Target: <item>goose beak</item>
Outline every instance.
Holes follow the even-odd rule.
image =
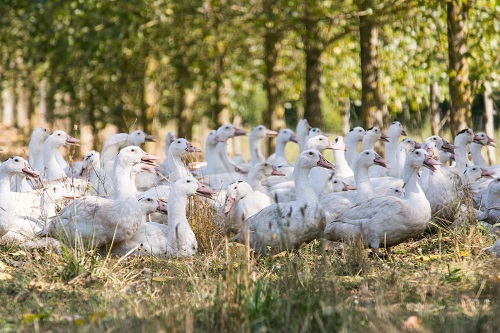
[[[401,132],[402,137],[403,136],[407,136],[407,133],[405,129],[404,128]]]
[[[192,144],[188,142],[187,145],[186,151],[189,152],[201,152],[201,150],[191,145]]]
[[[198,194],[204,197],[211,198],[216,193],[206,187],[202,186],[204,185],[199,184],[197,191],[196,189],[196,194]]]
[[[328,133],[322,132],[322,135],[326,137],[328,137],[332,134]]]
[[[158,205],[157,208],[157,212],[164,214],[168,214],[168,206],[167,202],[161,199],[158,199],[157,201]]]
[[[145,164],[147,163],[140,163],[141,171],[147,172],[156,175],[157,171],[160,171],[159,166],[155,165]]]
[[[488,136],[488,140],[487,145],[490,146],[495,147],[496,149],[496,145],[494,143],[498,142],[496,140],[489,137]]]
[[[223,212],[225,215],[228,215],[234,204],[235,200],[232,196],[228,193],[226,197],[225,203],[224,207]]]
[[[328,149],[338,150],[342,150],[345,151],[346,149],[346,148],[345,144],[342,144],[338,142],[332,144],[330,141],[331,148]]]
[[[348,184],[349,183],[343,182],[342,182],[344,186],[343,189],[343,191],[356,190],[357,188]]]
[[[456,157],[456,155],[455,154],[451,154],[449,158],[451,161],[455,161]]]
[[[65,144],[68,145],[78,146],[80,145],[77,143],[81,141],[77,139],[68,135],[66,136],[66,140]]]
[[[156,137],[148,134],[146,134],[145,139],[146,142],[154,142],[156,141]]]
[[[334,165],[326,160],[321,154],[318,163],[317,161],[317,166],[319,166],[328,169],[334,169]]]
[[[380,139],[382,141],[386,142],[390,142],[389,139],[389,138],[386,134],[382,133]]]
[[[430,156],[427,156],[424,161],[423,166],[426,167],[431,170],[431,171],[436,172],[437,170],[435,166],[437,165],[441,165],[441,163],[440,163],[434,159]]]
[[[279,171],[275,168],[273,166],[271,175],[278,176],[285,176],[285,174]]]
[[[482,145],[484,145],[481,140],[483,139],[482,137],[476,134],[474,134],[473,141],[475,143]]]
[[[374,164],[377,165],[382,166],[380,167],[388,168],[387,164],[389,164],[389,162],[381,157],[378,153],[373,161]]]
[[[243,136],[247,134],[247,132],[241,129],[235,127],[234,137],[235,136]]]
[[[415,147],[413,148],[417,149],[421,149],[422,148],[422,144],[421,144],[417,142],[415,142]]]
[[[481,169],[481,177],[488,177],[493,178],[495,174],[495,172],[493,172],[493,171],[482,168]]]
[[[161,159],[157,156],[155,156],[147,153],[143,153],[143,155],[141,158],[141,163],[146,164],[152,166],[159,166],[153,161]]]
[[[297,136],[293,135],[292,135],[289,140],[290,141],[297,143],[298,143],[298,139]]]
[[[24,164],[24,169],[23,167],[22,172],[26,174],[28,177],[29,178],[38,178],[40,174],[36,171],[31,168],[30,166],[25,163]]]
[[[454,153],[454,149],[459,148],[456,146],[451,144],[445,140],[443,138],[443,142],[442,149],[443,151],[448,152],[453,154]]]
[[[266,134],[267,137],[276,137],[278,134],[278,132],[271,130],[267,129]]]

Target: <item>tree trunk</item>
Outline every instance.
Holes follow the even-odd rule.
[[[312,44],[306,45],[306,102],[304,114],[304,118],[308,120],[309,124],[313,127],[322,128],[322,118],[321,101],[320,97],[321,93],[321,80],[322,70],[320,58],[322,53],[322,49]]]
[[[178,136],[185,138],[188,140],[192,140],[193,120],[193,109],[194,103],[196,99],[196,95],[189,85],[191,82],[189,79],[189,73],[188,68],[183,64],[177,65],[177,79],[179,83],[178,94],[177,110],[176,114],[178,115],[177,119],[178,123],[177,125],[178,129]]]
[[[492,138],[494,137],[494,126],[493,105],[493,101],[490,96],[491,92],[488,88],[484,93],[484,115],[486,124],[485,125],[485,130],[487,135]],[[495,147],[487,146],[487,154],[490,165],[496,165],[496,156]]]
[[[20,78],[16,83],[16,93],[17,97],[16,110],[16,127],[21,130],[24,135],[25,136],[29,135],[29,117],[28,119],[29,111],[29,101],[31,97],[30,92],[27,88],[23,83],[23,82]]]
[[[448,69],[451,113],[450,116],[450,129],[453,138],[463,128],[470,126],[471,122],[471,94],[469,78],[469,66],[467,56],[467,38],[468,30],[467,26],[469,5],[467,1],[461,0],[451,0],[447,2],[447,21],[448,51],[449,65]]]
[[[231,81],[228,79],[224,79],[220,78],[216,80],[217,84],[216,91],[216,104],[214,110],[213,122],[214,122],[216,128],[231,122],[231,114],[229,106],[230,102],[230,98],[229,96],[231,89]]]
[[[435,135],[439,135],[440,129],[440,119],[439,96],[439,88],[437,83],[435,81],[430,87],[430,110],[431,122],[432,134]]]
[[[281,42],[282,34],[276,31],[267,28],[265,34],[265,54],[266,74],[265,85],[267,96],[268,109],[263,116],[263,120],[266,127],[273,130],[278,131],[285,127],[285,109],[282,102],[282,92],[279,86],[279,71],[277,67],[277,63]],[[275,140],[268,140],[267,147],[268,152],[274,151],[275,144]],[[270,1],[265,1],[268,6]],[[267,10],[271,10],[268,7]]]
[[[378,32],[376,23],[371,16],[360,16],[359,28],[360,36],[360,59],[361,69],[362,95],[361,118],[363,127],[368,128],[372,126],[376,126],[382,129],[384,126],[384,120],[388,119],[388,113],[384,95],[379,82],[379,71],[377,47],[378,45]],[[362,9],[370,8],[370,1],[364,1]]]
[[[13,126],[14,122],[15,97],[14,91],[12,87],[10,86],[9,82],[3,81],[4,84],[2,92],[3,111],[2,118],[2,124],[6,126]]]
[[[350,130],[350,113],[351,105],[350,98],[348,97],[346,97],[344,101],[344,106],[343,125],[342,130],[344,137]]]

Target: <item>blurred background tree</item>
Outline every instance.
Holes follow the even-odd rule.
[[[276,130],[295,126],[298,119],[305,116],[313,126],[320,126],[326,131],[339,132],[355,125],[387,125],[389,118],[402,120],[409,127],[435,132],[448,131],[453,135],[464,126],[472,126],[475,130],[492,129],[496,115],[500,78],[499,53],[500,8],[494,0],[465,1],[461,0],[342,0],[245,0],[148,0],[136,1],[61,0],[57,2],[37,0],[5,0],[0,3],[0,114],[4,127],[18,127],[27,139],[32,128],[43,126],[71,131],[74,125],[91,138],[92,146],[99,150],[106,130],[127,132],[138,128],[161,135],[168,129],[175,129],[179,136],[200,140],[207,131],[224,123],[236,121],[241,126],[249,127],[261,123]]]

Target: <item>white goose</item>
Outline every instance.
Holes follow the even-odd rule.
[[[456,165],[456,170],[458,174],[463,173],[465,169],[473,164],[468,158],[469,152],[469,145],[475,140],[480,140],[481,138],[476,136],[471,129],[466,128],[457,133],[456,138],[455,136],[454,144],[457,148],[457,152],[455,157]]]
[[[146,255],[165,256],[167,249],[167,245],[166,238],[168,233],[168,229],[167,225],[154,222],[147,222],[141,224],[137,230],[130,239],[113,245],[111,252],[115,255],[119,256],[130,255]],[[146,214],[159,213],[164,215],[168,212],[166,204],[154,197],[146,196],[141,196],[137,199],[142,211]]]
[[[80,176],[87,180],[87,185],[85,194],[103,196],[107,196],[111,195],[113,190],[113,185],[110,176],[108,176],[103,168],[101,168],[101,162],[100,155],[97,151],[93,150],[86,154],[83,160]]]
[[[166,136],[165,139],[164,150],[165,156],[165,160],[159,165],[162,171],[166,176],[170,171],[168,167],[167,162],[166,156],[167,157],[169,152],[169,148],[172,142],[174,142],[177,138],[174,132],[173,131],[169,131]]]
[[[249,135],[250,157],[250,166],[254,165],[265,160],[264,156],[261,151],[259,141],[262,139],[269,137],[275,137],[278,133],[275,131],[267,129],[264,125],[259,125],[254,127],[251,131]]]
[[[57,152],[62,146],[78,145],[79,140],[72,137],[67,134],[61,130],[57,130],[50,135],[45,141],[42,148],[43,165],[43,169],[41,174],[43,179],[50,181],[65,179],[68,177],[65,171],[63,165],[62,167],[57,157],[59,153]]]
[[[259,191],[269,196],[270,195],[268,189],[261,183],[266,179],[271,176],[284,176],[284,173],[280,172],[273,166],[267,162],[261,162],[254,165],[249,171],[247,179],[248,184],[256,191]]]
[[[297,138],[300,152],[304,151],[307,148],[305,148],[307,141],[307,137],[308,133],[311,128],[311,127],[308,122],[307,119],[302,119],[298,121],[296,128]]]
[[[41,127],[36,129],[31,133],[30,141],[28,147],[28,154],[29,152],[28,160],[33,169],[40,173],[43,172],[43,165],[42,148],[45,141],[50,135],[50,132],[46,129]]]
[[[371,127],[365,131],[362,143],[362,151],[371,150],[375,150],[375,145],[378,140],[388,143],[390,138],[385,134],[377,127]],[[386,168],[374,167],[369,170],[370,177],[383,177],[387,175],[387,171]]]
[[[387,167],[386,162],[382,157],[372,150],[366,150],[359,154],[355,162],[354,169],[354,175],[356,186],[356,191],[330,193],[321,197],[320,200],[322,206],[327,214],[333,216],[338,216],[355,205],[361,202],[372,198],[375,196],[374,189],[370,181],[369,172],[369,168],[374,165],[378,165],[382,167]]]
[[[14,204],[11,191],[10,190],[10,180],[13,175],[22,175],[26,177],[32,177],[36,178],[40,175],[31,168],[26,160],[18,156],[15,156],[8,159],[0,165],[0,235],[3,241],[16,242],[21,242],[34,237],[36,232],[40,230],[42,226],[35,222],[35,223],[29,219],[22,219],[16,216]]]
[[[271,199],[265,194],[259,191],[255,191],[247,182],[239,181],[228,186],[223,212],[228,217],[224,221],[223,227],[226,233],[234,232],[240,229],[243,225],[244,221],[266,207],[271,205],[272,203]]]
[[[495,147],[496,140],[489,137],[486,133],[482,132],[477,132],[474,140],[470,145],[471,156],[473,161],[474,165],[485,168],[489,166],[489,165],[485,160],[481,153],[481,151],[483,146],[491,146]]]
[[[346,146],[347,144],[347,149],[345,153],[346,160],[350,168],[353,169],[355,160],[359,153],[358,147],[360,142],[363,140],[365,131],[362,127],[355,127],[350,130],[346,135],[345,140]]]
[[[167,157],[167,165],[171,173],[168,175],[169,181],[173,183],[178,179],[188,176],[192,176],[192,174],[184,163],[181,158],[183,154],[188,153],[197,152],[201,152],[201,150],[193,146],[192,146],[190,142],[183,138],[180,138],[171,143]]]
[[[410,238],[420,235],[426,229],[431,217],[431,210],[430,205],[417,181],[419,168],[423,166],[433,169],[438,162],[427,156],[426,150],[418,149],[408,155],[403,176],[404,182],[404,198],[393,196],[377,197],[362,202],[345,212],[337,218],[329,220],[325,230],[326,238],[333,241],[346,240],[360,236],[364,244],[370,246],[373,252],[377,253],[380,246],[390,247],[398,244]]]
[[[388,127],[387,134],[389,142],[385,142],[385,153],[386,159],[389,163],[389,165],[394,166],[397,161],[396,156],[398,149],[399,137],[407,135],[406,131],[403,126],[399,121],[395,121]],[[398,177],[398,169],[392,167],[384,170],[385,175],[394,177]]]
[[[138,205],[134,188],[131,184],[130,174],[134,165],[141,163],[151,164],[157,157],[145,153],[140,147],[130,146],[121,150],[116,159],[113,172],[114,191],[112,198],[106,198],[94,196],[86,196],[75,201],[61,210],[58,216],[53,219],[50,227],[50,233],[55,237],[67,241],[71,244],[80,239],[84,246],[100,246],[114,242],[120,242],[131,238],[146,218]]]
[[[268,162],[273,164],[275,166],[279,166],[284,165],[289,166],[290,164],[286,156],[285,151],[285,147],[288,142],[293,142],[298,143],[298,140],[291,129],[282,129],[278,134],[276,141],[275,152],[273,160],[268,159]]]
[[[113,175],[114,162],[117,155],[119,154],[120,150],[128,146],[139,146],[146,142],[155,142],[155,137],[146,133],[141,130],[136,130],[129,134],[127,133],[120,133],[114,134],[107,138],[104,144],[101,156],[102,165],[105,171],[109,175]]]
[[[314,191],[309,184],[308,179],[308,173],[314,167],[319,166],[332,169],[333,165],[326,160],[317,150],[311,149],[303,152],[299,155],[295,163],[294,172],[294,180],[296,184],[296,188],[300,188],[296,195],[296,201],[282,204],[274,204],[265,208],[245,221],[245,225],[232,240],[245,243],[247,238],[250,246],[258,253],[265,252],[268,246],[272,248],[280,248],[291,249],[296,248],[304,242],[308,242],[320,236],[324,227],[325,216]]]

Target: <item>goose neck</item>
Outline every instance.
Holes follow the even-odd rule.
[[[318,201],[317,195],[309,183],[308,176],[311,169],[298,166],[294,166],[293,175],[296,191],[296,201],[301,202]]]
[[[403,170],[402,175],[405,191],[405,196],[415,194],[417,194],[424,193],[418,183],[418,169],[420,168],[416,168],[410,165],[407,161]]]

